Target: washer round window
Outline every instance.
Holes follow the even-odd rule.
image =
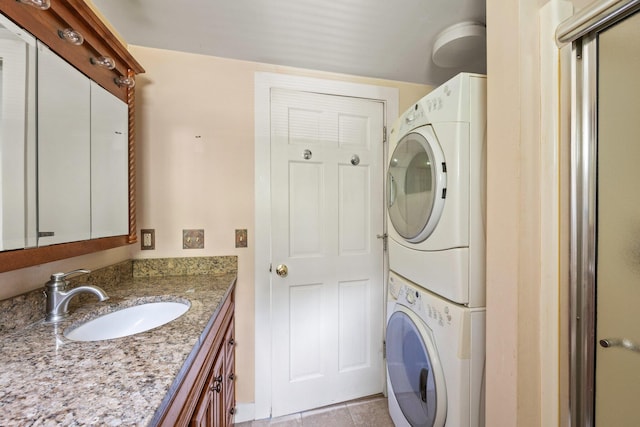
[[[388,321],[386,341],[387,345],[387,366],[389,377],[395,398],[403,414],[409,423],[415,427],[442,427],[446,418],[446,393],[443,375],[430,332],[419,319],[419,327],[408,314],[402,311],[395,311]]]
[[[446,178],[443,153],[430,127],[426,126],[406,135],[399,141],[391,157],[388,172],[388,210],[390,219],[396,232],[409,242],[416,243],[425,240],[434,230],[442,211],[446,194]]]

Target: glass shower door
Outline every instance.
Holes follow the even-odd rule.
[[[640,14],[636,14],[600,33],[598,43],[598,94],[597,209],[596,308],[596,328],[595,421],[596,426],[637,426],[640,421],[638,404],[640,395]]]

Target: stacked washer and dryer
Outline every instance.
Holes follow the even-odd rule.
[[[390,274],[388,286],[386,346],[389,411],[396,426],[484,427],[485,303],[485,248],[486,76],[463,72],[437,88],[406,111],[394,124],[390,138],[387,193]]]

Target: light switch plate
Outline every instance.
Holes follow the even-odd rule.
[[[235,244],[236,248],[245,248],[248,246],[247,237],[247,229],[236,229],[235,232]]]
[[[155,250],[155,229],[141,229],[141,250]]]
[[[184,229],[183,232],[183,249],[200,249],[204,248],[204,229]]]

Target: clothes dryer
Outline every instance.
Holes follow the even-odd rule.
[[[457,303],[473,307],[485,306],[485,232],[484,228],[486,123],[486,76],[463,72],[436,89],[408,109],[395,123],[390,133],[389,160],[387,186],[387,202],[390,269],[433,292]]]
[[[389,279],[389,289],[386,343],[388,400],[389,412],[396,427],[484,427],[485,308],[470,308],[455,304],[423,289],[392,272]]]

